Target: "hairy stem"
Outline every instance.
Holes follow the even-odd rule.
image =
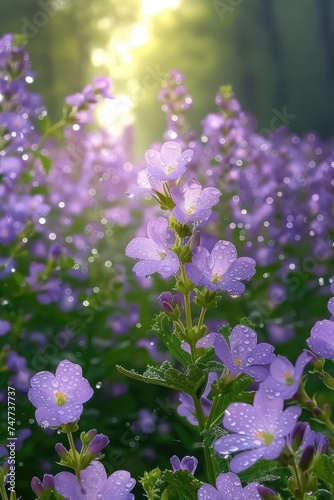
[[[75,473],[78,480],[81,485],[81,483],[80,472],[76,458],[76,450],[72,434],[71,432],[67,432],[67,435],[70,446],[70,449],[72,453],[73,459],[75,460],[76,464]]]

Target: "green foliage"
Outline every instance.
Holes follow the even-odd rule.
[[[324,454],[320,454],[317,458],[314,465],[313,471],[318,478],[322,481],[331,492],[331,498],[334,499],[334,456],[332,455],[328,456]]]
[[[118,365],[116,365],[117,370],[124,375],[133,379],[144,382],[149,384],[153,384],[162,386],[179,391],[184,392],[192,396],[196,395],[197,391],[202,387],[206,380],[207,375],[202,365],[190,365],[186,370],[182,372],[173,367],[167,360],[157,367],[148,366],[145,372],[142,374],[137,373],[134,369],[128,370]]]
[[[253,378],[245,374],[241,374],[226,386],[226,381],[224,380],[224,376],[219,379],[217,383],[212,385],[212,390],[214,397],[212,407],[208,419],[210,426],[212,426],[219,422],[222,418],[225,410],[232,402],[242,402],[251,403],[253,400],[253,392],[246,392],[253,380]]]
[[[148,499],[150,500],[154,500],[155,496],[158,492],[158,490],[156,486],[156,484],[161,475],[161,471],[159,467],[148,472],[145,471],[144,475],[139,481],[142,485]]]
[[[183,350],[181,346],[181,342],[175,333],[173,332],[172,325],[166,313],[161,313],[156,316],[153,324],[152,329],[156,335],[160,338],[167,348],[170,353],[184,366],[188,366],[191,362],[191,357],[187,352]]]
[[[194,476],[187,470],[172,471],[168,470],[161,473],[160,469],[156,468],[149,473],[145,472],[144,476],[140,481],[146,493],[147,498],[150,500],[197,500],[197,492],[201,485],[201,482],[194,478]]]
[[[169,471],[165,471],[161,476],[159,483],[162,482],[166,484],[163,484],[164,492],[167,490],[168,495],[165,493],[165,498],[169,500],[197,500],[197,492],[201,485],[201,482],[194,478],[194,476],[187,470],[181,470],[175,472]]]

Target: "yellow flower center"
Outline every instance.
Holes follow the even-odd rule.
[[[186,213],[188,214],[186,215],[192,215],[195,209],[195,205],[190,205],[189,208],[188,208]]]
[[[241,366],[242,364],[241,360],[237,357],[234,358],[234,362],[237,366]]]
[[[158,250],[158,255],[161,260],[164,260],[166,258],[167,254],[165,252],[159,251]]]
[[[56,402],[58,406],[62,406],[65,405],[67,399],[67,395],[64,393],[60,392],[56,392],[55,395]]]
[[[215,284],[219,284],[219,283],[222,279],[222,275],[220,275],[216,273],[212,275],[212,283]]]
[[[262,441],[266,446],[270,445],[273,441],[274,440],[274,436],[272,434],[263,432],[258,432],[254,435],[262,440]]]
[[[171,165],[166,169],[167,174],[169,174],[176,170],[176,167]]]
[[[281,377],[281,378],[285,379],[285,383],[288,385],[292,385],[294,383],[294,379],[291,375],[291,371],[289,370],[288,370],[282,374]]]

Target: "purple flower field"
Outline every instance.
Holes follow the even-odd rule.
[[[0,367],[0,500],[30,499],[53,500],[126,500],[145,498],[152,500],[313,499],[334,498],[334,423],[331,415],[334,381],[334,141],[325,141],[312,132],[300,137],[283,126],[261,136],[252,116],[244,111],[230,87],[221,87],[215,98],[216,111],[204,116],[197,131],[191,129],[186,118],[194,102],[185,85],[186,76],[174,68],[165,76],[158,97],[167,125],[161,141],[148,144],[146,152],[138,161],[134,153],[135,126],[125,126],[118,136],[95,121],[100,104],[120,101],[109,78],[97,76],[80,91],[65,97],[60,121],[53,123],[40,95],[30,90],[37,75],[21,39],[8,33],[0,39]]]

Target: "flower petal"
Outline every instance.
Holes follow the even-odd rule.
[[[231,431],[249,435],[250,434],[254,435],[258,431],[263,429],[259,427],[258,417],[258,413],[255,408],[251,405],[246,403],[231,403],[225,411],[223,422],[223,426],[227,429]]]
[[[105,500],[122,500],[134,498],[134,496],[128,493],[134,488],[136,483],[135,479],[133,479],[128,471],[120,470],[115,472],[108,478],[104,487],[98,492],[102,494],[101,498]]]
[[[214,444],[214,448],[216,452],[223,456],[229,455],[236,452],[256,448],[263,445],[258,438],[248,435],[235,434],[231,434],[218,439]]]
[[[208,484],[204,484],[198,491],[197,495],[198,500],[222,500],[222,498],[220,494],[214,487]]]
[[[250,467],[260,459],[261,459],[264,453],[264,448],[257,449],[243,452],[233,457],[230,463],[230,467],[231,471],[237,474],[238,473]]]
[[[281,437],[288,435],[293,429],[298,419],[301,414],[302,410],[300,407],[295,406],[291,406],[285,410],[282,414],[276,429],[276,436]]]
[[[222,496],[223,499],[229,499],[233,500],[239,498],[242,491],[242,485],[240,479],[234,473],[230,472],[229,473],[221,474],[217,477],[216,484],[217,489]]]
[[[94,392],[89,383],[82,375],[82,370],[80,365],[71,362],[67,360],[62,360],[59,364],[56,371],[56,379],[59,383],[58,392],[64,392],[67,396],[68,400],[70,400],[74,403],[83,403],[89,400],[92,396]]]

